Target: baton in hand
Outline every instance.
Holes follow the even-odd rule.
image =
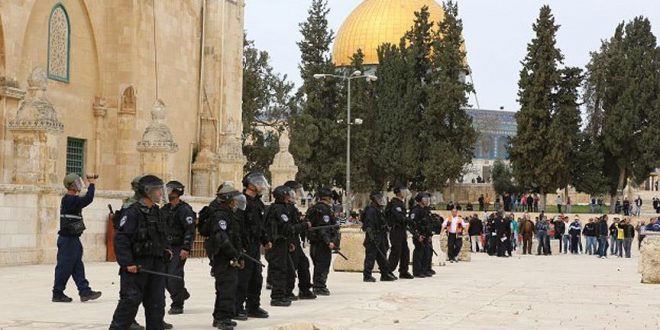
[[[250,261],[259,265],[264,268],[267,267],[264,264],[250,256],[242,252],[241,253],[241,257],[242,257]]]
[[[338,224],[334,224],[336,225],[317,226],[311,227],[305,230],[308,231],[317,231],[315,230],[329,229],[338,228],[342,225]]]
[[[146,269],[139,265],[137,265],[138,273],[143,273],[161,276],[177,279],[183,281],[183,277],[166,273]],[[123,269],[127,270],[127,267]]]
[[[339,255],[340,256],[344,259],[348,261],[349,260],[339,249],[335,249],[331,251],[334,251],[332,252]]]

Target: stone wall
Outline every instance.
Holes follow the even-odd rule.
[[[0,266],[5,265],[49,263],[55,263],[57,248],[57,232],[59,228],[59,209],[61,198],[66,191],[56,186],[41,187],[3,184],[0,188]],[[121,206],[122,200],[133,194],[128,192],[114,191],[97,191],[94,202],[83,210],[83,214],[87,228],[81,237],[84,248],[84,261],[106,261],[106,235],[108,216],[107,204],[111,204],[115,210]],[[194,210],[198,211],[210,202],[210,198],[188,197],[183,199],[192,205]]]

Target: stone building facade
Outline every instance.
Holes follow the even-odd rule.
[[[0,264],[51,261],[54,256],[54,241],[41,239],[56,232],[59,199],[63,193],[61,182],[67,172],[97,172],[100,176],[96,187],[102,197],[90,207],[93,219],[86,215],[91,238],[102,233],[106,218],[103,214],[109,201],[119,203],[120,191],[127,191],[134,176],[147,172],[183,182],[189,192],[202,198],[214,195],[215,189],[224,180],[241,181],[245,160],[241,149],[242,59],[244,28],[244,0],[194,0],[172,1],[132,0],[95,1],[89,0],[0,0]],[[88,258],[103,254],[104,251],[90,251]]]

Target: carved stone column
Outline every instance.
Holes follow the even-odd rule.
[[[95,159],[93,168],[95,173],[99,173],[101,170],[101,153],[102,147],[101,145],[104,122],[107,112],[106,99],[99,97],[97,97],[93,105],[93,110],[95,121]]]
[[[281,134],[279,140],[279,152],[274,157],[272,165],[269,168],[271,175],[272,186],[276,187],[283,184],[287,181],[294,180],[298,171],[298,167],[296,165],[293,157],[289,150],[290,140],[288,134],[288,130],[284,130]]]
[[[7,131],[7,127],[5,124],[9,115],[15,113],[18,109],[20,102],[25,96],[26,92],[20,89],[17,81],[7,79],[4,77],[0,77],[0,155],[4,156],[0,160],[0,183],[7,183],[11,182],[11,176],[13,169],[13,151],[11,135]]]
[[[137,143],[137,149],[140,154],[140,165],[141,173],[155,175],[166,181],[172,178],[173,168],[173,161],[171,154],[178,150],[178,145],[175,143],[169,127],[165,124],[166,110],[164,103],[160,100],[156,100],[151,111],[152,121],[143,134],[142,140]]]
[[[192,195],[197,196],[213,196],[216,188],[217,166],[218,156],[211,150],[215,150],[213,146],[216,139],[216,132],[215,128],[218,121],[211,117],[209,112],[201,117],[200,149],[192,166]]]
[[[37,66],[33,71],[28,79],[28,93],[25,99],[21,104],[14,119],[9,121],[8,127],[13,135],[14,166],[11,183],[40,185],[57,183],[57,168],[56,163],[58,152],[58,146],[57,135],[63,131],[63,125],[57,118],[57,114],[53,106],[48,99],[46,93],[48,81],[45,71]]]
[[[118,175],[118,185],[114,185],[115,189],[123,190],[128,188],[130,183],[134,177],[141,174],[139,166],[135,160],[140,156],[133,144],[139,139],[139,132],[136,127],[137,99],[137,91],[134,87],[129,85],[123,91],[120,98],[119,107],[117,118],[116,160],[116,168]]]
[[[217,153],[219,162],[218,167],[218,178],[220,182],[227,181],[233,181],[235,184],[241,182],[243,175],[243,168],[246,162],[246,159],[242,151],[242,145],[240,137],[237,133],[236,126],[233,120],[229,120],[225,128],[225,132],[221,134],[221,141]]]

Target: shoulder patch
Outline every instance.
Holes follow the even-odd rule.
[[[119,227],[123,227],[125,224],[127,220],[127,215],[124,215],[120,220]]]
[[[396,210],[398,212],[402,212],[402,211],[401,207],[396,207],[395,211]]]
[[[410,216],[411,220],[414,220],[415,218],[415,213],[411,213]]]
[[[328,215],[324,215],[323,218],[324,223],[329,223],[330,221],[330,216]]]
[[[187,216],[189,217],[185,217],[187,218],[185,219],[188,224],[192,224],[193,222],[193,217],[191,216]]]
[[[289,221],[289,219],[287,215],[286,214],[282,214],[281,217],[282,221],[287,222]]]
[[[219,220],[218,224],[220,229],[223,230],[223,231],[227,229],[227,222],[224,220]]]

